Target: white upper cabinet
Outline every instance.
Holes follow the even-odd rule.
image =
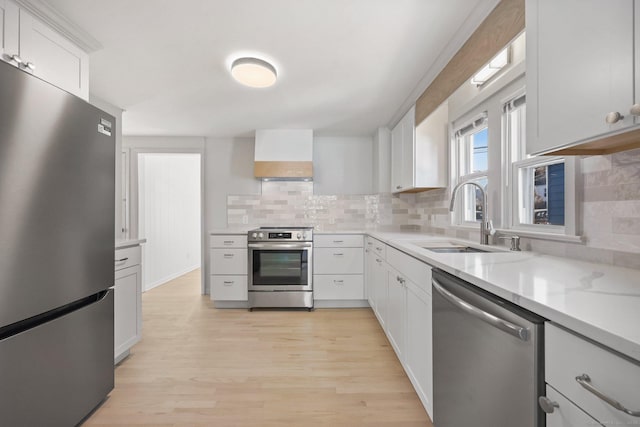
[[[0,0],[0,8],[3,15],[2,30],[2,59],[58,87],[86,100],[89,95],[89,59],[88,54],[65,37],[9,0]],[[17,62],[15,55],[19,58]]]
[[[6,0],[0,0],[0,53],[4,61],[11,61],[11,56],[19,54],[19,42],[18,38],[19,28],[19,9],[17,5],[10,1]]]
[[[634,91],[634,55],[638,59],[634,51],[634,12],[640,5],[631,0],[527,0],[526,5],[527,52],[527,153],[532,154],[544,153],[576,146],[573,150],[595,148],[594,144],[584,144],[624,132],[637,123],[629,108],[640,99]],[[599,148],[610,146],[600,143]]]
[[[408,111],[392,131],[392,192],[417,192],[435,188],[446,187],[447,183],[448,112],[446,101],[416,128],[415,123],[415,107]]]

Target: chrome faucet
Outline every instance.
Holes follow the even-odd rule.
[[[465,185],[472,185],[478,188],[481,193],[482,220],[480,226],[480,244],[489,245],[488,236],[495,234],[491,221],[486,220],[487,214],[487,198],[483,187],[477,183],[469,181],[457,184],[452,191],[449,211],[453,213],[455,202],[455,198],[458,190]]]

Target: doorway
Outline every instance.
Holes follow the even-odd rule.
[[[201,153],[138,152],[136,158],[137,174],[137,223],[138,235],[148,240],[143,247],[143,291],[147,291],[194,270],[201,268],[202,260],[202,220]]]

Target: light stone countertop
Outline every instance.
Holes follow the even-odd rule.
[[[145,241],[148,241],[144,238],[140,239],[136,239],[116,240],[115,243],[115,249],[122,249],[126,248],[140,245],[147,242]]]
[[[319,234],[364,234],[375,238],[434,267],[439,268],[496,295],[589,338],[640,362],[640,270],[546,255],[529,251],[511,252],[501,246],[502,252],[472,253],[436,253],[421,247],[421,243],[456,241],[472,246],[478,246],[478,242],[444,236],[437,236],[416,232],[393,232],[366,230],[322,230],[313,232]],[[249,228],[213,230],[210,234],[245,234]]]
[[[477,242],[471,242],[460,239],[414,233],[365,232],[371,236],[434,267],[439,268],[509,301],[617,351],[640,362],[640,270],[546,255],[533,252],[522,252],[452,253],[436,253],[420,247],[421,243],[454,241],[467,243],[471,246],[478,246]]]

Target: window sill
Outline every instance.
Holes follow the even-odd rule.
[[[582,236],[560,234],[558,233],[547,233],[527,230],[517,229],[502,229],[498,228],[500,229],[496,229],[497,233],[501,235],[516,235],[521,237],[533,239],[555,241],[571,243],[577,243],[581,244],[584,243],[584,237]]]

